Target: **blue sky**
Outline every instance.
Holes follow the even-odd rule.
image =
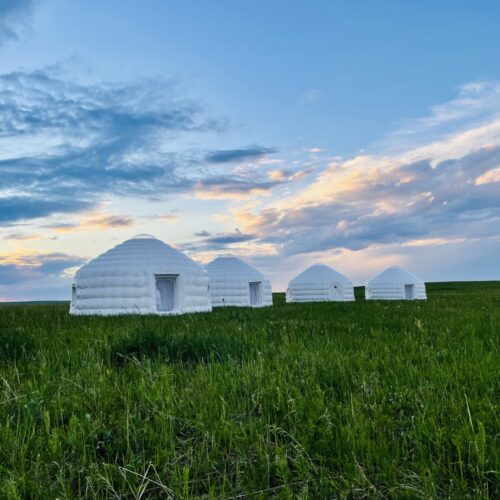
[[[72,272],[86,260],[137,233],[150,232],[204,262],[220,254],[237,254],[270,274],[278,291],[303,267],[318,261],[331,265],[361,283],[386,265],[401,264],[428,280],[500,279],[500,34],[500,3],[492,1],[466,2],[341,2],[125,1],[3,0],[0,4],[0,300],[67,298]]]

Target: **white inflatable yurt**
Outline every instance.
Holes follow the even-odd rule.
[[[182,253],[150,235],[139,235],[122,243],[87,263],[76,272],[73,285],[70,314],[81,315],[155,314],[160,315],[180,314],[194,312],[211,311],[211,307],[208,276],[204,268]]]
[[[369,281],[365,288],[365,298],[368,300],[403,300],[426,299],[426,289],[424,281],[407,271],[397,266],[394,266],[387,269]]]
[[[322,264],[315,264],[301,273],[289,282],[286,293],[286,302],[293,302],[339,301],[354,301],[354,291],[352,282],[342,274],[327,266]]]
[[[271,284],[269,279],[259,271],[236,257],[219,257],[206,265],[210,280],[212,307],[233,306],[261,307],[273,305]]]

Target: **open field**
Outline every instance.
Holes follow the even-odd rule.
[[[211,313],[168,318],[148,317],[69,317],[66,304],[0,306],[0,498],[33,497],[135,497],[140,496],[237,498],[297,497],[306,498],[430,498],[500,498],[500,282],[434,284],[428,286],[428,302],[365,302],[285,305],[283,295],[275,296],[275,307],[262,310],[228,308]]]

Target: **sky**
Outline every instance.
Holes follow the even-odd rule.
[[[285,290],[287,282],[306,267],[321,261],[361,284],[389,265],[401,265],[428,281],[500,279],[500,2],[492,0],[464,1],[283,1],[106,0],[0,0],[0,301],[69,299],[73,273],[85,262],[138,233],[152,234],[204,264],[219,255],[237,255],[270,276],[275,291]]]

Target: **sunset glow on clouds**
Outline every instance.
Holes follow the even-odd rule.
[[[17,63],[24,44],[46,43],[43,27],[56,0],[43,0],[0,8],[0,50],[6,57],[0,67],[0,300],[68,299],[72,272],[88,259],[139,233],[151,233],[202,262],[230,253],[246,259],[270,275],[276,290],[283,290],[289,278],[315,261],[330,264],[360,283],[385,266],[400,263],[428,280],[500,279],[500,74],[457,81],[447,92],[446,100],[433,95],[414,116],[405,109],[376,133],[354,127],[351,132],[365,138],[361,147],[344,149],[325,139],[325,128],[348,127],[352,112],[342,115],[338,107],[325,114],[330,93],[318,85],[310,85],[262,120],[262,127],[253,125],[253,112],[243,102],[233,111],[224,108],[223,101],[234,102],[230,92],[223,99],[215,93],[195,92],[172,70],[101,77],[98,71],[58,58],[34,66],[25,54],[26,64]],[[33,40],[24,41],[26,25],[31,26]],[[298,119],[286,121],[285,113],[297,113]],[[317,128],[309,122],[311,113],[316,117]],[[220,80],[230,90],[235,82]],[[276,133],[268,131],[271,116]],[[368,116],[359,110],[360,124]],[[274,89],[276,101],[282,95]]]

